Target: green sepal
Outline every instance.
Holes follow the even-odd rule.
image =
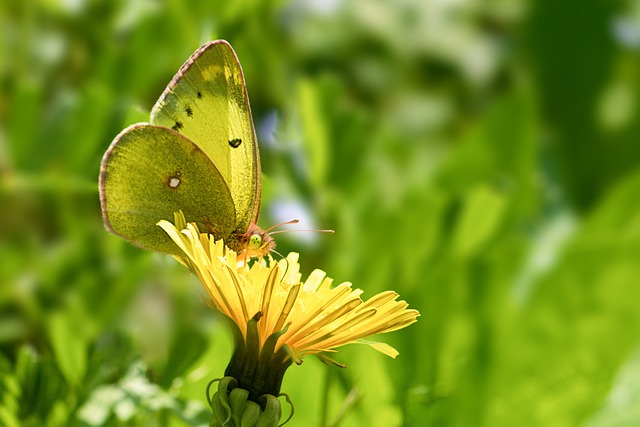
[[[249,395],[249,391],[239,387],[235,387],[229,394],[229,399],[231,412],[231,416],[235,426],[241,426],[240,418],[244,411],[247,400]]]
[[[210,427],[214,427],[223,426],[227,424],[228,416],[229,414],[225,413],[224,408],[220,401],[219,392],[216,391],[213,396],[211,401],[212,417],[210,421]]]
[[[283,396],[291,408],[290,413],[287,419],[282,423],[277,427],[279,427],[283,426],[289,422],[292,418],[295,412],[295,408],[289,396],[285,393],[281,393],[278,397],[279,398]]]
[[[260,415],[255,427],[277,427],[281,416],[281,405],[279,400],[275,396],[266,394],[261,396],[260,400],[264,402],[264,409]]]
[[[218,390],[209,401],[212,411],[212,417],[210,423],[210,427],[232,426],[234,424],[231,420],[232,412],[229,400],[229,388],[233,389],[238,386],[235,378],[227,376],[219,380],[218,388]],[[213,380],[207,388],[207,392],[208,392],[210,385],[217,380]]]
[[[217,379],[210,382],[207,388],[207,396],[212,412],[212,417],[210,421],[210,427],[276,427],[282,415],[280,402],[276,397],[266,394],[259,397],[258,403],[249,399],[250,392],[237,386],[237,381],[233,378],[228,376],[221,379]],[[209,389],[214,382],[219,382],[218,389],[210,399],[209,397]]]
[[[277,352],[274,352],[279,337],[287,331],[288,325],[281,330],[270,335],[265,342],[260,353],[258,362],[257,371],[253,379],[253,386],[262,391],[261,395],[277,395],[279,394],[282,381],[285,371],[292,363],[289,357],[288,348],[286,345],[281,347]]]
[[[241,415],[239,427],[254,427],[258,421],[261,414],[261,410],[260,406],[255,402],[251,401],[247,401],[243,411]]]
[[[225,371],[225,376],[230,376],[236,378],[240,387],[247,389],[250,393],[250,398],[254,400],[263,393],[253,388],[252,385],[254,375],[258,362],[259,337],[257,323],[262,316],[262,312],[257,312],[247,323],[246,342],[239,327],[232,322],[232,327],[234,338],[234,352],[228,365]]]

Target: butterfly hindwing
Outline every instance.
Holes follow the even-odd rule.
[[[196,222],[202,232],[210,232],[218,238],[226,238],[236,229],[235,212],[232,196],[222,175],[204,152],[190,140],[170,129],[141,123],[129,127],[116,137],[103,157],[99,182],[103,215],[105,222],[112,232],[143,248],[169,253],[178,253],[178,248],[156,223],[162,219],[173,222],[175,211],[182,210],[190,222]]]
[[[235,53],[227,41],[217,40],[203,45],[187,60],[167,87],[151,112],[151,124],[169,128],[193,141],[211,160],[228,186],[235,209],[235,229],[240,232],[246,231],[251,223],[257,222],[261,196],[261,175],[258,148],[243,73]]]

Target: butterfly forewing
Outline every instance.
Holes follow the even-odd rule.
[[[144,248],[169,253],[179,253],[178,248],[156,223],[163,219],[173,222],[175,211],[182,210],[189,222],[196,222],[202,232],[208,232],[219,238],[227,238],[235,229],[235,213],[231,194],[223,177],[205,153],[191,141],[170,129],[143,124],[137,124],[129,127],[116,137],[103,157],[99,182],[102,209],[105,222],[111,231]]]
[[[207,155],[216,166],[228,187],[235,207],[235,230],[245,232],[250,223],[257,221],[261,195],[261,175],[257,142],[242,70],[234,51],[227,42],[219,40],[205,44],[194,53],[181,68],[166,89],[154,107],[151,114],[151,123],[170,128],[191,140]]]

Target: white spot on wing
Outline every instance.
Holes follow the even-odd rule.
[[[180,180],[178,177],[174,177],[169,180],[169,186],[172,188],[177,188],[180,184],[181,181]]]

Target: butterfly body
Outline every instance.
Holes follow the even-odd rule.
[[[171,81],[153,108],[149,123],[139,123],[128,127],[117,136],[103,157],[99,182],[101,206],[105,223],[110,231],[141,247],[167,253],[178,253],[178,248],[156,224],[163,219],[171,221],[175,212],[182,210],[188,222],[195,222],[202,231],[224,239],[229,246],[237,250],[249,250],[250,235],[263,235],[257,224],[261,194],[261,174],[258,147],[242,70],[234,51],[226,41],[218,40],[203,45],[188,59]],[[270,239],[268,247],[276,245]]]

